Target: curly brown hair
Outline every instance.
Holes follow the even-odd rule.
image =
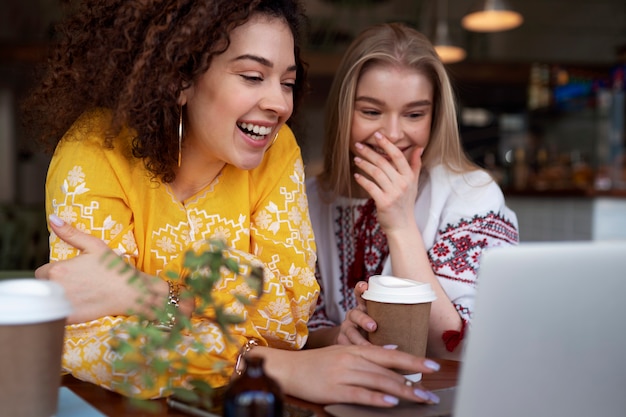
[[[303,6],[295,0],[86,0],[57,29],[59,37],[40,82],[23,104],[25,125],[48,152],[52,152],[67,130],[83,112],[100,106],[112,111],[112,121],[104,145],[112,148],[114,139],[126,126],[136,133],[132,142],[133,156],[142,159],[151,174],[165,182],[174,181],[178,154],[179,95],[209,68],[212,58],[226,50],[230,42],[229,35],[233,29],[245,23],[254,14],[260,13],[284,19],[294,36],[297,78],[294,90],[294,113],[304,92],[306,68],[300,56],[300,43],[306,23]]]

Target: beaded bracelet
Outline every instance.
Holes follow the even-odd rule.
[[[253,338],[248,340],[244,345],[240,351],[236,361],[234,370],[237,375],[241,375],[245,370],[246,365],[245,362],[245,357],[250,351],[254,347],[258,346],[259,344],[257,340]]]

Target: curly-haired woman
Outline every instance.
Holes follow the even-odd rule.
[[[268,372],[277,379],[286,393],[317,402],[353,402],[392,407],[402,398],[418,402],[437,401],[431,394],[408,386],[392,367],[430,373],[438,366],[433,362],[381,347],[341,346],[302,351],[308,335],[307,323],[320,291],[314,276],[315,248],[309,217],[300,151],[287,124],[303,91],[305,71],[298,51],[303,18],[301,6],[294,0],[157,0],[153,1],[89,0],[60,28],[61,40],[49,64],[47,75],[27,105],[33,123],[54,152],[47,177],[46,202],[51,222],[51,262],[38,269],[37,276],[62,283],[75,308],[67,326],[63,368],[77,377],[113,390],[121,380],[131,384],[135,396],[147,398],[167,395],[165,381],[156,381],[153,387],[139,376],[113,370],[109,330],[128,320],[127,311],[141,309],[138,290],[128,283],[124,275],[102,264],[102,255],[111,249],[150,279],[150,290],[164,300],[177,298],[176,289],[163,271],[181,271],[182,253],[194,243],[221,236],[240,257],[262,262],[265,268],[264,295],[251,308],[241,304],[233,294],[242,283],[224,279],[216,300],[248,317],[244,324],[233,329],[234,343],[229,343],[207,316],[192,315],[192,323],[201,334],[206,352],[198,352],[194,340],[185,340],[169,359],[183,356],[189,363],[187,375],[169,375],[179,387],[191,375],[219,387],[229,379],[214,365],[224,361],[231,371],[240,352],[253,338],[258,344],[248,354],[263,356]],[[182,301],[180,308],[191,315],[193,301]]]

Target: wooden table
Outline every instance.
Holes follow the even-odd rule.
[[[68,388],[108,417],[159,417],[168,416],[189,417],[189,415],[168,408],[164,400],[155,400],[154,403],[160,406],[161,410],[156,413],[152,413],[138,409],[131,404],[125,397],[92,384],[78,380],[70,375],[64,375],[62,379],[62,385]],[[429,390],[433,390],[455,386],[457,382],[459,362],[446,360],[439,360],[442,369],[435,374],[424,375],[423,386]],[[316,404],[288,396],[287,401],[300,407],[313,410],[318,417],[331,417],[324,409],[324,405]]]

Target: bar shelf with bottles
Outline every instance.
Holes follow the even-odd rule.
[[[522,114],[500,115],[500,150],[504,163],[497,174],[506,193],[516,195],[591,196],[597,195],[626,197],[626,167],[625,90],[626,62],[604,69],[536,63],[530,67],[526,111]]]

